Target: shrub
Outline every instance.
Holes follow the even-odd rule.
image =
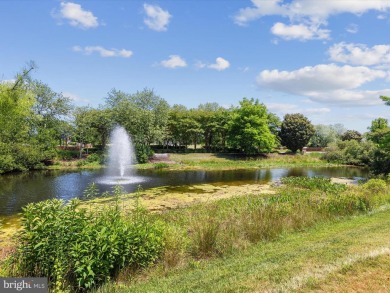
[[[151,221],[147,213],[137,206],[134,211],[126,217],[122,216],[117,202],[112,206],[99,211],[89,211],[79,207],[79,200],[73,200],[66,204],[59,200],[50,200],[28,205],[24,208],[22,220],[23,228],[18,240],[20,244],[13,259],[21,276],[48,276],[53,288],[59,290],[82,291],[97,286],[116,274],[120,268],[127,267],[134,269],[145,267],[157,260],[163,249],[162,227],[161,223]]]
[[[150,146],[145,145],[141,144],[136,144],[135,148],[137,160],[138,163],[146,163],[149,159],[149,158],[153,156],[154,153]]]
[[[387,188],[386,182],[384,180],[380,179],[370,179],[370,180],[366,182],[363,186],[365,190],[369,191],[371,193],[376,194],[385,192]]]
[[[372,142],[368,141],[363,142],[359,142],[355,140],[348,140],[346,141],[340,141],[335,144],[331,144],[327,149],[326,147],[326,152],[322,158],[330,162],[334,162],[344,164],[354,165],[361,166],[368,166],[372,162],[374,153],[376,149],[376,147]]]
[[[57,157],[61,160],[70,160],[79,158],[80,154],[81,153],[77,150],[57,150]]]
[[[99,164],[103,162],[103,157],[100,155],[96,153],[91,153],[93,154],[88,155],[86,159],[87,162],[90,163],[99,163]]]

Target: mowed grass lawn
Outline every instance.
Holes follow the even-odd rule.
[[[386,206],[369,214],[351,217],[343,220],[319,224],[305,231],[285,235],[273,242],[261,243],[251,246],[245,250],[234,253],[224,258],[195,262],[183,269],[151,275],[145,279],[141,278],[128,286],[111,286],[101,288],[98,292],[262,292],[266,291],[281,292],[301,291],[306,292],[316,291],[335,292],[386,292],[390,292],[390,207]]]

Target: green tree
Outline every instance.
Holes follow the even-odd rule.
[[[109,137],[110,132],[112,128],[113,124],[111,116],[112,116],[112,112],[110,109],[102,108],[80,107],[74,112],[77,129],[76,133],[77,133],[79,138],[86,143],[90,143],[101,146],[101,148],[105,148],[107,142]]]
[[[384,139],[386,137],[390,134],[390,128],[388,124],[388,120],[384,118],[377,118],[372,121],[370,127],[368,127],[369,131],[366,136],[370,140],[377,144],[380,144]]]
[[[390,106],[390,97],[384,96],[380,96],[380,100],[381,98],[383,102],[384,101],[386,105]]]
[[[334,142],[338,139],[338,136],[336,131],[333,127],[332,125],[324,125],[320,124],[314,126],[315,130],[315,132],[311,138],[309,144],[310,146],[315,147],[325,147]]]
[[[361,138],[363,138],[361,133],[355,130],[348,130],[341,136],[341,140],[346,141],[351,140],[355,140],[359,142],[363,139]]]
[[[286,114],[284,117],[281,128],[279,136],[280,136],[282,145],[285,146],[293,152],[295,153],[298,150],[302,151],[303,147],[307,145],[310,139],[313,135],[315,131],[314,127],[308,119],[302,114],[297,113],[295,114]]]
[[[40,81],[34,80],[29,83],[29,87],[35,97],[35,101],[32,110],[34,114],[34,118],[32,127],[35,134],[33,137],[40,146],[41,151],[45,152],[47,157],[53,157],[55,154],[55,150],[59,140],[61,139],[61,129],[66,121],[69,120],[69,115],[73,107],[70,98],[64,96],[60,93],[55,92],[46,84]]]
[[[169,116],[167,126],[167,130],[165,139],[165,143],[167,146],[172,145],[172,146],[187,145],[186,131],[185,124],[181,122],[188,116],[189,110],[185,106],[174,104],[169,111]]]
[[[222,107],[217,103],[207,103],[205,104],[200,104],[197,109],[191,109],[194,111],[196,118],[195,118],[200,124],[200,126],[203,132],[203,141],[205,149],[209,151],[213,151],[220,150],[225,148],[227,134],[228,132],[228,125],[231,118],[230,111]]]
[[[240,107],[238,107],[233,110],[228,139],[231,146],[238,149],[247,154],[255,154],[261,152],[270,152],[275,145],[275,135],[272,134],[269,128],[268,113],[266,107],[257,100],[244,98],[240,103]]]
[[[128,94],[124,92],[113,89],[108,95],[106,99],[106,104],[108,109],[112,110],[112,116],[114,122],[123,126],[129,133],[131,135],[137,151],[137,158],[139,162],[144,162],[151,153],[150,145],[153,143],[162,143],[166,137],[167,125],[169,113],[169,106],[167,102],[155,94],[153,90],[148,89],[132,94]]]
[[[377,144],[378,148],[373,157],[371,165],[371,171],[375,174],[390,174],[390,133],[383,133],[378,137]],[[381,120],[380,123],[375,123],[373,126],[375,131],[382,132],[382,131],[386,132],[384,120]],[[390,97],[380,96],[383,102],[384,101],[386,105],[390,106]]]
[[[44,160],[50,158],[54,153],[54,146],[43,139],[47,134],[39,126],[40,118],[34,110],[34,108],[38,103],[36,94],[31,86],[30,72],[34,69],[33,64],[16,76],[15,82],[4,83],[0,83],[0,173],[12,171],[32,169],[41,167]],[[46,140],[51,141],[51,136]]]

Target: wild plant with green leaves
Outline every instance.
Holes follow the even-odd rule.
[[[112,205],[103,208],[99,210],[80,208],[80,200],[73,200],[68,203],[58,200],[51,200],[27,205],[23,211],[23,228],[18,238],[19,245],[13,259],[16,274],[20,276],[48,276],[52,287],[54,291],[67,290],[73,292],[86,290],[97,286],[113,277],[124,267],[135,269],[146,267],[158,259],[163,249],[163,230],[161,222],[151,221],[147,211],[137,204],[131,213],[124,215],[120,208],[119,202],[120,188],[114,188],[115,198]]]

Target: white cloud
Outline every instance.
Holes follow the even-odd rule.
[[[144,19],[144,23],[151,29],[157,31],[166,31],[171,17],[172,17],[170,13],[166,10],[164,10],[160,7],[156,5],[152,5],[144,3],[146,4],[143,5],[146,16]]]
[[[197,69],[201,69],[207,67],[207,64],[206,64],[201,61],[197,61],[195,64],[195,66]]]
[[[360,15],[370,11],[385,12],[390,8],[390,1],[386,0],[356,0],[352,1],[334,0],[325,0],[321,1],[317,0],[252,0],[252,6],[240,9],[234,18],[235,23],[239,25],[245,25],[249,22],[260,18],[266,16],[276,15],[288,18],[292,25],[283,27],[279,24],[273,31],[279,31],[276,29],[287,29],[300,31],[300,35],[309,35],[308,27],[315,26],[318,33],[314,33],[312,39],[322,39],[330,33],[328,30],[321,29],[320,26],[327,25],[328,18],[333,15],[345,13]],[[297,38],[286,38],[283,33],[284,38],[289,40]],[[305,29],[302,25],[307,27]],[[310,39],[306,37],[305,39]]]
[[[7,80],[0,80],[0,84],[9,84],[17,82],[16,81],[16,79],[9,79]]]
[[[306,109],[298,107],[299,106],[295,104],[277,103],[267,103],[266,105],[268,110],[272,112],[276,112],[283,115],[289,113],[300,113],[314,115],[318,115],[325,114],[331,112],[331,109],[326,107],[316,108],[308,108]]]
[[[310,108],[302,110],[303,113],[305,113],[313,115],[318,115],[327,113],[331,112],[331,109],[329,108],[323,107],[321,108]]]
[[[161,65],[164,67],[173,69],[175,68],[182,67],[186,67],[187,65],[186,61],[178,55],[171,55],[170,54],[169,59],[161,61]]]
[[[230,67],[230,62],[227,60],[221,57],[217,57],[214,64],[208,64],[201,61],[197,61],[195,64],[195,67],[199,69],[207,68],[212,69],[219,71],[222,71]]]
[[[348,33],[355,34],[359,31],[359,28],[357,24],[349,24],[346,28],[346,30]]]
[[[298,110],[298,106],[294,104],[278,103],[266,103],[267,109],[271,111],[272,112],[280,112],[284,114],[288,113],[297,112]]]
[[[312,25],[299,24],[295,25],[286,25],[282,23],[278,22],[279,23],[275,23],[271,29],[271,32],[275,35],[284,39],[287,40],[297,39],[302,41],[306,40],[317,39],[329,39],[329,35],[330,31],[325,29],[320,29],[318,26]]]
[[[76,102],[86,103],[90,103],[91,102],[87,99],[82,98],[77,95],[73,94],[69,92],[64,92],[61,94],[65,97],[67,97]]]
[[[384,95],[390,95],[390,89],[384,89],[382,90],[338,90],[326,92],[312,92],[310,98],[315,101],[329,104],[340,105],[346,105],[351,107],[358,106],[367,106],[380,105],[384,103],[379,99],[379,96]]]
[[[75,46],[71,49],[75,52],[81,52],[87,55],[90,55],[96,52],[96,53],[100,54],[101,57],[119,57],[128,58],[132,56],[133,52],[129,50],[121,49],[117,49],[111,48],[113,49],[107,49],[100,46],[87,46],[83,48],[79,46]]]
[[[81,28],[86,29],[97,27],[99,25],[98,18],[94,16],[92,12],[82,9],[81,5],[75,3],[69,2],[61,2],[61,7],[59,13],[54,15],[55,17],[60,19],[64,19],[68,21],[70,25]]]
[[[211,69],[214,69],[218,71],[222,71],[230,67],[230,65],[229,61],[221,57],[217,57],[219,58],[216,58],[216,62],[213,64],[208,65],[207,67]]]
[[[362,66],[353,67],[348,65],[340,66],[333,64],[322,64],[314,66],[308,66],[292,71],[266,70],[262,71],[257,77],[257,82],[259,86],[272,89],[276,91],[305,96],[309,98],[313,101],[330,104],[347,104],[353,106],[371,105],[380,104],[379,95],[387,95],[387,90],[368,91],[358,89],[363,85],[374,80],[386,78],[387,74],[385,71],[377,70]]]
[[[238,12],[234,19],[236,23],[242,25],[248,22],[265,16],[278,15],[288,17],[291,19],[296,19],[309,18],[316,21],[326,21],[329,16],[344,13],[348,13],[360,15],[370,11],[386,12],[390,7],[390,1],[386,0],[357,0],[351,1],[329,0],[324,1],[312,0],[294,0],[290,1],[284,0],[252,0],[253,6],[241,9]]]
[[[343,43],[344,42],[333,45],[328,52],[332,61],[357,65],[366,65],[368,66],[373,65],[390,64],[390,45],[377,45],[372,47],[368,47],[365,45],[361,44]]]
[[[257,82],[262,86],[295,94],[307,94],[313,91],[327,91],[341,89],[351,89],[359,87],[363,84],[378,78],[385,78],[387,74],[383,71],[370,69],[370,68],[362,66],[354,67],[346,65],[342,66],[338,66],[334,64],[319,64],[321,65],[303,67],[297,70],[291,71],[265,70],[260,73],[257,78]]]

